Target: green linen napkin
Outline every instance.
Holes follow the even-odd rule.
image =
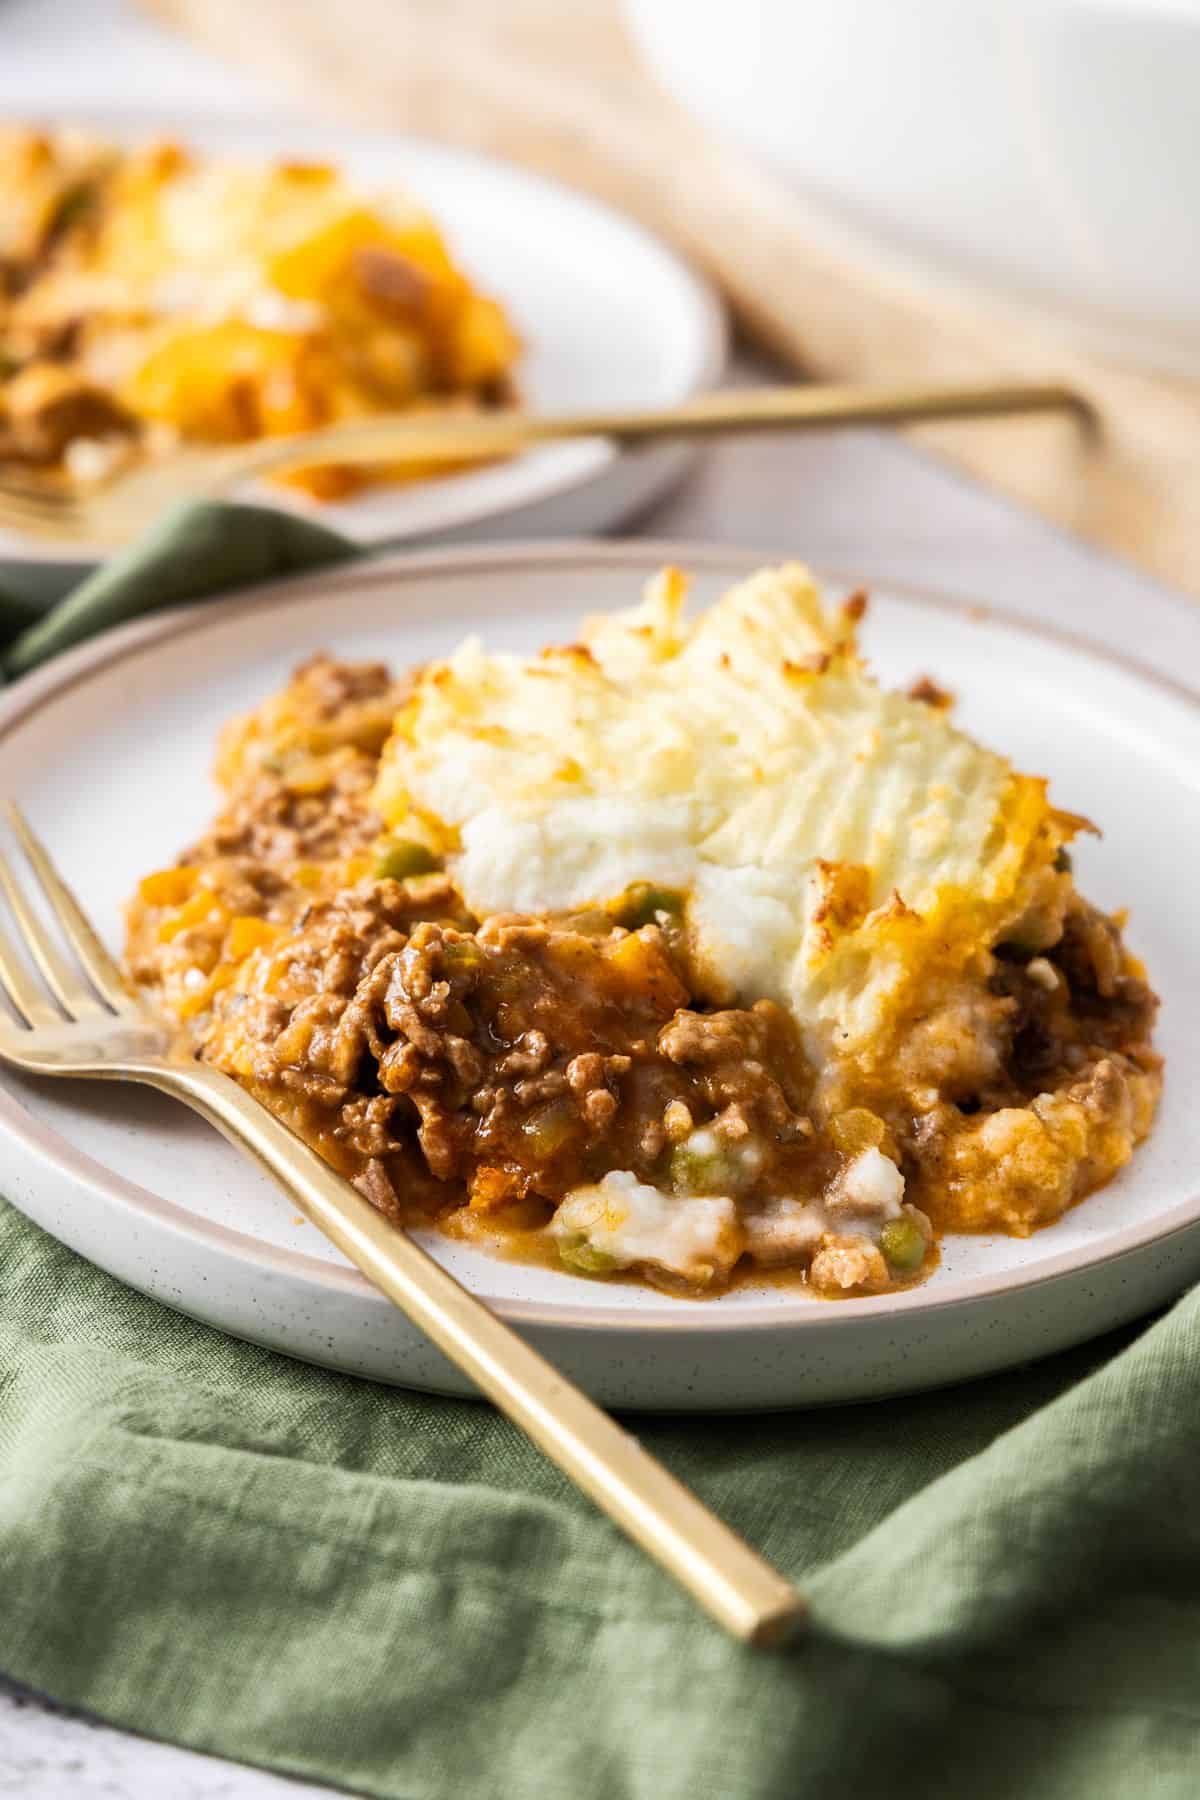
[[[751,1652],[728,1641],[503,1419],[481,1405],[408,1395],[314,1369],[224,1337],[139,1296],[72,1255],[0,1201],[0,1671],[136,1731],[395,1800],[824,1800],[824,1796],[1061,1800],[1194,1795],[1200,1763],[1200,1301],[1191,1296],[1152,1327],[959,1391],[814,1414],[638,1423],[647,1444],[813,1595],[813,1629],[787,1653]],[[342,540],[299,519],[244,508],[190,506],[100,573],[9,649],[7,669],[17,674],[102,626],[164,604],[354,554]]]
[[[638,1422],[646,1443],[813,1595],[809,1636],[787,1652],[750,1651],[725,1639],[503,1419],[479,1404],[418,1397],[317,1370],[223,1336],[141,1297],[80,1260],[0,1202],[0,1668],[29,1685],[137,1731],[395,1800],[789,1800],[812,1796],[1089,1800],[1194,1796],[1200,1764],[1200,1310],[1193,1296],[1149,1329],[958,1391],[805,1415]]]
[[[278,509],[214,502],[183,502],[169,510],[151,532],[98,568],[43,615],[11,580],[7,589],[0,579],[0,643],[7,643],[2,666],[9,678],[24,674],[42,662],[106,628],[165,607],[361,555],[357,546],[320,524]]]

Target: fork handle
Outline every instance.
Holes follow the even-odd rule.
[[[461,415],[406,413],[337,423],[284,438],[266,439],[231,450],[219,480],[226,487],[253,475],[325,460],[354,463],[386,460],[455,461],[506,455],[544,442],[602,436],[627,444],[650,439],[711,437],[746,431],[816,429],[835,424],[910,424],[924,421],[1050,413],[1070,414],[1083,426],[1095,425],[1094,409],[1079,391],[1061,382],[1012,382],[986,385],[787,385],[715,390],[669,408],[541,414],[513,410]]]
[[[206,1066],[161,1064],[141,1068],[140,1078],[185,1101],[258,1161],[294,1198],[307,1217],[601,1508],[669,1572],[734,1636],[755,1644],[775,1644],[791,1634],[804,1618],[805,1604],[798,1591],[607,1415],[323,1161],[286,1126],[228,1077]]]

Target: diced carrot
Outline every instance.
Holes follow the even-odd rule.
[[[487,1212],[503,1207],[520,1197],[521,1181],[516,1172],[499,1166],[483,1164],[474,1170],[469,1181],[469,1205],[472,1210]]]
[[[281,936],[281,927],[266,920],[248,915],[234,917],[227,934],[226,947],[229,955],[234,959],[240,961],[257,949],[269,947]]]
[[[640,990],[665,1011],[672,1011],[686,1004],[688,995],[669,961],[657,942],[639,932],[634,932],[616,942],[608,954],[608,960],[632,986]]]
[[[470,388],[501,378],[514,360],[518,347],[514,334],[501,307],[494,301],[482,295],[472,293],[465,296],[453,325],[447,351],[450,377],[455,386]]]
[[[152,873],[141,880],[139,887],[140,898],[148,905],[178,905],[187,899],[194,887],[198,871],[193,867],[185,865],[166,869]]]

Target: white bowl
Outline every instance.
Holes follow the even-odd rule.
[[[1099,345],[1149,364],[1200,371],[1200,0],[801,0],[624,0],[629,23],[653,71],[673,95],[703,119],[764,157],[835,220],[932,273],[986,284],[1068,319]]]

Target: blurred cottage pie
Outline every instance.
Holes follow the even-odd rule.
[[[1156,1001],[1112,920],[1075,892],[1068,843],[1087,822],[1050,805],[1044,785],[956,731],[931,683],[907,695],[880,691],[854,645],[861,599],[826,611],[805,570],[793,564],[744,581],[692,625],[683,620],[684,578],[667,569],[635,610],[590,620],[577,643],[529,657],[488,653],[477,641],[406,675],[314,657],[276,698],[225,728],[216,769],[227,799],[213,830],[174,867],[146,877],[130,907],[129,971],[180,1019],[191,1052],[234,1074],[396,1220],[423,1219],[591,1274],[628,1270],[681,1291],[717,1291],[742,1267],[792,1265],[821,1295],[876,1293],[928,1270],[938,1231],[1032,1232],[1109,1178],[1149,1130],[1162,1081],[1150,1036]]]
[[[169,143],[127,151],[80,133],[0,127],[0,462],[81,487],[135,458],[164,454],[180,442],[237,443],[386,411],[490,405],[508,398],[518,341],[498,304],[478,293],[453,262],[433,221],[405,197],[367,200],[329,166],[290,162],[248,167],[208,158]],[[369,480],[410,478],[422,470],[409,464],[376,468],[328,466],[287,474],[286,480],[321,498],[339,498]]]

